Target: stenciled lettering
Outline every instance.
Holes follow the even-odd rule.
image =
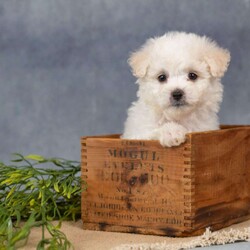
[[[103,203],[93,202],[91,203],[90,201],[89,206],[90,208],[103,209],[118,210],[124,210],[126,209],[124,205],[115,203]]]
[[[174,218],[170,218],[154,217],[148,217],[140,215],[137,215],[137,220],[140,221],[150,223],[161,223],[173,225],[182,225],[182,220],[180,219]]]
[[[130,178],[133,178],[133,186],[136,186],[136,184],[143,185],[148,184],[157,185],[163,185],[166,180],[167,182],[168,178],[162,174],[158,174],[150,173],[148,174],[144,174],[143,176],[148,176],[146,178],[142,178],[142,175],[137,176],[133,176]],[[100,170],[100,174],[99,176],[101,181],[110,182],[108,181],[119,183],[128,183],[131,181],[130,180],[126,173],[120,172],[113,172],[107,171],[104,169],[102,170]]]
[[[130,170],[128,171],[135,170],[142,170],[160,173],[163,173],[164,171],[164,165],[163,165],[160,163],[143,162],[125,161],[122,162],[118,161],[105,161],[104,164],[104,168],[109,169],[113,169]]]
[[[134,221],[150,223],[159,223],[173,225],[182,225],[183,223],[182,219],[181,219],[174,217],[169,218],[163,217],[152,217],[140,215],[128,214],[121,214],[116,212],[96,211],[89,211],[89,213],[98,218],[107,219],[111,218],[113,219],[129,221]]]
[[[146,145],[145,141],[141,141],[135,140],[137,141],[131,140],[122,140],[121,143],[122,146],[141,146],[145,147]]]
[[[104,218],[113,218],[119,220],[135,221],[134,220],[134,215],[132,214],[120,214],[113,212],[108,212],[104,211],[106,212],[100,211],[89,211],[89,213],[90,213],[97,217]]]
[[[142,206],[144,207],[140,207],[139,211],[142,213],[146,213],[159,214],[171,215],[176,216],[180,216],[182,215],[182,211],[175,210],[169,207],[168,208],[160,207],[148,207]]]
[[[110,149],[108,150],[109,156],[116,158],[128,158],[133,159],[148,160],[157,161],[160,159],[156,151],[140,150],[119,149],[118,149]]]

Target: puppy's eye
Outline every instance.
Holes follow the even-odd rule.
[[[166,74],[162,74],[160,75],[159,75],[157,79],[158,79],[159,82],[166,82],[167,81],[167,77]]]
[[[188,75],[188,79],[194,81],[198,78],[198,75],[192,72],[191,71]]]

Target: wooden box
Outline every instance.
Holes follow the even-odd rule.
[[[221,130],[188,134],[186,142],[178,147],[164,148],[156,141],[120,139],[118,135],[82,138],[82,179],[87,181],[88,187],[87,191],[82,193],[82,217],[84,229],[137,233],[176,236],[184,236],[197,235],[203,233],[206,227],[210,227],[213,231],[250,218],[250,126],[222,126]]]

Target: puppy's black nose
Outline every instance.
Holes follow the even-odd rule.
[[[177,101],[181,100],[184,94],[184,92],[182,90],[178,89],[177,89],[173,91],[172,94],[173,99]]]

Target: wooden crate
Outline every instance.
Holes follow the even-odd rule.
[[[187,134],[187,142],[177,147],[163,148],[157,141],[133,140],[120,139],[118,135],[87,137],[82,138],[82,179],[87,181],[88,190],[82,194],[82,217],[84,229],[137,233],[176,236],[183,236],[198,235],[204,232],[205,228],[210,227],[213,231],[250,218],[250,126],[223,126],[221,130]]]

